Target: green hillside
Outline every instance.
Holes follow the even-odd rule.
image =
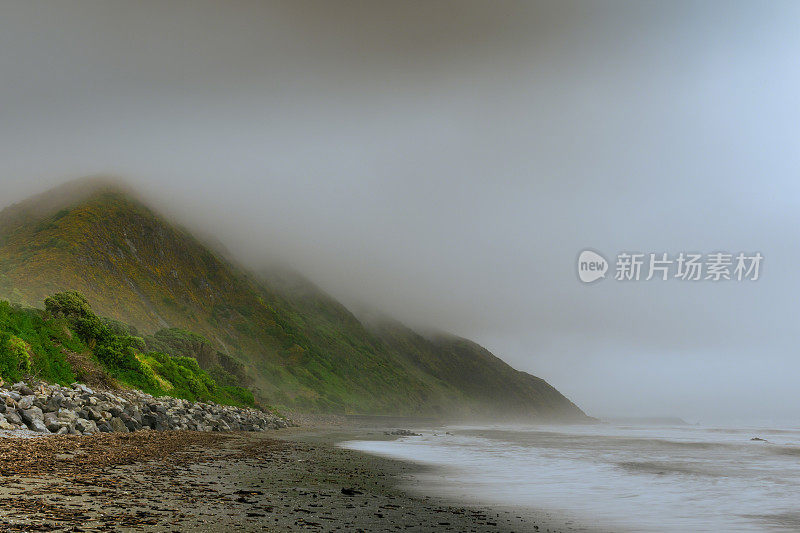
[[[481,346],[466,339],[442,333],[422,335],[400,323],[386,318],[373,319],[366,325],[360,321],[346,308],[312,283],[294,272],[273,268],[261,275],[262,283],[291,303],[299,319],[298,327],[317,342],[334,350],[343,350],[347,347],[336,346],[337,339],[344,337],[363,339],[373,349],[396,361],[430,386],[430,392],[424,399],[426,412],[433,414],[461,413],[465,415],[493,416],[500,413],[508,417],[529,417],[533,416],[573,418],[582,416],[581,411],[554,388],[542,379],[514,369]]]
[[[45,302],[45,310],[23,307],[0,300],[0,378],[8,383],[33,378],[63,385],[78,381],[94,386],[109,388],[136,388],[157,396],[168,395],[195,401],[211,401],[232,405],[254,405],[254,397],[250,391],[232,384],[221,384],[200,368],[196,359],[173,349],[153,350],[143,338],[137,336],[135,329],[122,323],[97,316],[86,301],[80,294],[70,291],[49,296]]]
[[[368,329],[343,306],[300,277],[274,274],[254,277],[156,213],[123,188],[107,182],[83,180],[55,189],[0,212],[0,296],[27,306],[41,306],[47,296],[63,290],[79,290],[99,314],[136,327],[152,350],[179,350],[192,355],[208,373],[221,383],[248,385],[261,401],[283,408],[342,413],[417,414],[555,416],[582,417],[580,410],[542,380],[513,369],[484,349],[468,341],[441,336],[429,340],[396,323]]]

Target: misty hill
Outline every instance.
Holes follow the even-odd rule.
[[[0,211],[0,297],[39,308],[49,294],[72,289],[83,293],[97,313],[134,326],[154,344],[153,349],[168,348],[192,354],[210,374],[236,380],[254,390],[259,399],[281,407],[343,413],[429,414],[583,418],[583,413],[544,380],[516,370],[473,342],[443,334],[423,336],[398,323],[384,321],[367,327],[346,308],[299,275],[271,270],[256,277],[149,208],[126,188],[101,180],[78,180]]]

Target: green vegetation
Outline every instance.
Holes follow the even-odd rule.
[[[160,351],[148,351],[144,339],[135,335],[136,330],[119,321],[101,318],[94,313],[85,297],[76,291],[65,291],[45,298],[45,310],[25,308],[0,301],[0,377],[8,381],[17,381],[28,376],[65,385],[75,381],[78,370],[72,366],[95,366],[105,384],[115,384],[137,388],[157,396],[168,395],[196,401],[211,401],[232,405],[254,405],[254,395],[246,389],[229,385],[219,386],[211,376],[200,368],[196,359],[185,355],[173,355]],[[193,334],[184,331],[186,337],[190,339]],[[95,372],[93,377],[96,382],[99,375]]]
[[[0,344],[2,347],[2,355],[0,373],[6,375],[11,379],[18,379],[21,375],[29,373],[31,369],[31,358],[30,356],[31,348],[29,344],[17,336],[4,332],[0,338]]]
[[[0,376],[7,381],[17,381],[28,375],[60,384],[68,384],[75,381],[75,376],[65,357],[65,350],[80,350],[84,347],[65,326],[65,321],[58,319],[46,320],[44,311],[33,309],[24,309],[19,306],[13,306],[5,301],[0,301]]]

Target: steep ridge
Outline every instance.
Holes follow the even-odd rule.
[[[284,408],[343,413],[440,414],[455,416],[500,416],[583,419],[583,413],[543,380],[515,370],[477,344],[445,335],[424,337],[400,324],[387,322],[368,328],[341,304],[304,279],[291,273],[270,271],[256,278],[152,210],[126,188],[105,180],[80,180],[47,192],[0,211],[0,297],[39,308],[45,297],[58,291],[74,289],[84,294],[98,313],[135,326],[154,343],[177,342],[195,353],[200,365],[223,365],[248,383],[262,401]],[[179,328],[199,334],[196,338],[183,338],[170,328]]]
[[[273,268],[261,274],[260,279],[274,291],[282,295],[299,310],[312,331],[343,331],[354,337],[369,339],[372,346],[422,375],[431,378],[437,389],[444,392],[441,396],[428,398],[428,412],[446,414],[460,411],[466,416],[495,416],[501,411],[507,418],[555,417],[566,419],[579,419],[583,417],[581,410],[545,381],[529,374],[516,370],[481,346],[469,340],[441,332],[423,335],[397,321],[373,313],[367,320],[359,320],[345,307],[305,278],[284,268]]]

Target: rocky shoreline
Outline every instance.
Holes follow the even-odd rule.
[[[290,425],[288,421],[274,414],[255,409],[220,405],[213,403],[196,402],[170,397],[155,397],[137,390],[94,390],[83,384],[75,383],[70,387],[41,383],[28,384],[20,381],[9,388],[0,388],[0,430],[33,432],[39,434],[67,434],[76,435],[147,430],[240,431],[261,431],[286,427]]]
[[[291,428],[278,431],[244,432],[149,431],[22,439],[0,438],[0,531],[78,531],[100,533],[118,531],[229,533],[235,531],[293,532],[298,531],[389,531],[510,533],[524,531],[560,531],[541,515],[530,516],[518,510],[464,505],[432,497],[412,495],[397,483],[420,471],[420,466],[338,448],[339,439],[357,435],[338,429],[320,431],[303,428]],[[380,430],[370,437],[380,438]]]

